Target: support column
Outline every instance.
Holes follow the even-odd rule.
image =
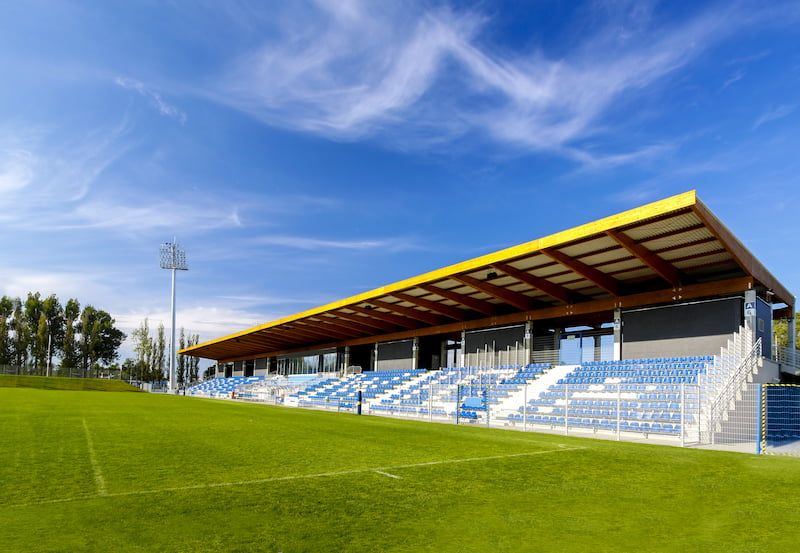
[[[459,366],[462,368],[466,366],[466,331],[462,329],[461,336],[461,352]]]
[[[415,336],[412,340],[412,370],[416,370],[419,365],[419,338]]]
[[[525,325],[524,334],[524,340],[523,345],[524,353],[523,366],[527,366],[533,362],[533,321],[526,321]]]
[[[621,308],[615,308],[614,310],[613,333],[614,338],[613,353],[613,360],[618,361],[622,359],[622,313]]]
[[[379,347],[378,349],[379,344],[377,342],[374,344],[373,353],[373,371],[377,371],[378,369],[378,359]]]
[[[560,364],[561,359],[560,358],[560,339],[563,329],[561,328],[554,328],[553,345],[553,349],[555,353],[555,359],[554,364],[556,365]]]
[[[787,335],[788,341],[787,346],[790,351],[794,351],[797,347],[796,338],[796,315],[793,313],[791,318],[787,322]]]
[[[346,374],[347,369],[350,365],[350,347],[349,345],[344,347],[343,364],[344,365],[342,370],[343,374]]]

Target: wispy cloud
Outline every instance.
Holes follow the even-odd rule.
[[[123,88],[136,91],[141,95],[149,100],[152,106],[156,108],[162,115],[173,118],[185,125],[187,118],[186,113],[174,106],[166,102],[158,92],[141,82],[134,79],[119,77],[114,78],[114,83]]]
[[[723,83],[722,88],[723,90],[727,88],[731,85],[740,80],[745,76],[746,72],[742,69],[738,69]]]
[[[796,109],[797,105],[782,105],[769,110],[761,115],[752,125],[752,130],[755,130],[764,124],[768,122],[783,118],[789,115]]]
[[[33,170],[34,160],[31,152],[19,149],[0,151],[0,194],[7,194],[26,188],[33,178]]]
[[[126,134],[126,124],[124,120],[116,127],[100,131],[92,131],[72,135],[66,141],[54,131],[19,129],[10,129],[0,137],[0,190],[6,192],[0,196],[0,207],[10,215],[6,220],[21,220],[28,216],[28,210],[53,207],[60,202],[75,202],[84,198],[103,172],[124,154],[128,146],[121,138]]]
[[[411,10],[392,10],[383,3],[353,2],[322,2],[320,13],[305,11],[281,37],[238,58],[212,88],[216,98],[272,124],[314,133],[336,139],[355,140],[370,136],[405,147],[452,141],[471,133],[480,133],[496,143],[527,151],[552,153],[598,168],[630,163],[656,155],[669,148],[666,144],[646,145],[631,151],[590,151],[581,144],[588,138],[613,130],[615,124],[608,120],[610,110],[622,99],[650,86],[694,60],[701,53],[753,21],[733,7],[705,11],[680,26],[654,29],[651,18],[632,7],[628,24],[616,22],[588,37],[567,56],[550,57],[541,50],[513,56],[485,46],[480,33],[490,22],[479,14],[430,9],[412,17]]]
[[[410,241],[401,239],[361,240],[336,240],[291,236],[262,236],[253,241],[265,245],[273,245],[305,250],[324,250],[329,249],[362,250],[378,249],[396,251],[415,249],[420,249],[418,245]]]
[[[181,201],[165,200],[146,193],[138,186],[132,188],[110,169],[128,153],[135,142],[130,136],[128,123],[124,120],[116,127],[86,131],[80,135],[72,135],[69,142],[64,142],[57,131],[27,131],[9,132],[7,137],[0,137],[0,220],[7,229],[21,229],[37,231],[55,231],[73,229],[99,229],[125,233],[138,233],[167,229],[210,229],[241,226],[238,209],[234,201],[222,201],[220,197],[200,196]]]
[[[323,302],[317,299],[303,298],[277,297],[273,296],[218,296],[220,299],[246,303],[252,305],[274,305],[301,304],[318,305]]]

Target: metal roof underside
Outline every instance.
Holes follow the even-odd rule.
[[[785,303],[794,309],[794,298],[697,198],[692,191],[550,236],[444,268],[183,350],[182,354],[222,361],[270,356],[283,353],[441,333],[524,320],[549,319],[608,311],[616,307],[660,303],[695,297],[708,297],[753,288],[774,293],[773,302]]]

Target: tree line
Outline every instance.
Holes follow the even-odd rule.
[[[166,379],[169,366],[169,344],[163,323],[159,324],[153,332],[146,317],[137,329],[131,332],[131,339],[134,345],[135,359],[126,359],[121,368],[121,377],[143,381],[160,381]],[[198,381],[199,375],[199,358],[179,355],[177,359],[176,374],[178,384],[182,386]],[[185,330],[181,327],[177,344],[176,351],[199,344],[199,334],[186,334]]]
[[[15,372],[37,375],[97,377],[103,366],[111,363],[118,357],[118,349],[127,336],[114,326],[115,320],[110,314],[91,305],[81,306],[77,299],[70,299],[63,305],[55,294],[43,298],[39,292],[28,293],[26,300],[4,296],[0,299],[0,366],[11,366]]]

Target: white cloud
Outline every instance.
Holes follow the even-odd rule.
[[[0,151],[0,194],[9,194],[27,187],[34,177],[34,169],[35,161],[31,152],[21,149],[16,149],[12,150]]]
[[[334,240],[292,236],[263,236],[253,240],[259,244],[283,246],[305,250],[339,249],[352,250],[358,250],[381,249],[395,251],[414,249],[420,248],[411,241],[400,239],[366,240]]]
[[[141,95],[150,100],[151,105],[157,109],[161,115],[173,118],[180,122],[181,124],[185,124],[187,117],[185,112],[163,100],[160,94],[151,88],[147,87],[141,82],[134,79],[119,77],[114,78],[114,83],[123,88],[136,91]]]
[[[458,14],[447,10],[429,11],[412,16],[413,10],[393,9],[383,3],[321,2],[322,14],[305,12],[285,29],[281,38],[265,44],[234,61],[228,72],[211,85],[216,98],[272,124],[347,140],[373,136],[404,147],[452,140],[466,133],[481,133],[502,144],[529,151],[549,152],[597,167],[616,165],[650,157],[667,148],[664,144],[646,145],[629,152],[588,151],[581,142],[606,130],[608,113],[621,99],[651,85],[692,61],[702,52],[748,23],[734,7],[702,13],[680,26],[654,29],[649,10],[629,16],[628,27],[615,21],[603,31],[586,38],[575,50],[555,59],[540,51],[514,56],[486,47],[479,32],[488,24],[485,18],[474,13]]]
[[[82,301],[86,301],[86,291],[90,289],[96,298],[106,295],[111,296],[110,281],[107,276],[96,272],[73,270],[69,271],[59,270],[52,270],[45,267],[39,270],[10,267],[6,265],[0,276],[0,295],[24,298],[30,292],[39,292],[44,296],[55,294],[63,301],[69,298],[77,298]]]
[[[772,121],[783,118],[791,114],[796,109],[796,105],[784,105],[771,109],[764,113],[753,123],[752,130],[758,129],[762,124]]]

